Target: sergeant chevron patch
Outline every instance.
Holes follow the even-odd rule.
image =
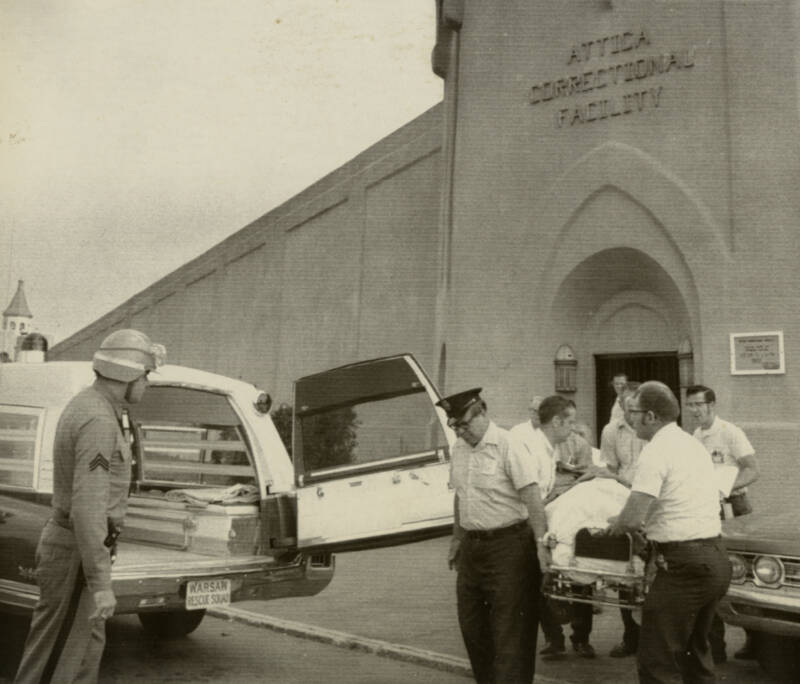
[[[89,470],[92,471],[101,466],[104,470],[109,471],[110,466],[108,460],[99,452],[90,463],[89,466]]]

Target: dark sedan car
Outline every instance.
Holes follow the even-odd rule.
[[[731,585],[719,608],[724,621],[752,631],[758,660],[769,673],[781,680],[795,682],[800,681],[800,531],[796,510],[777,513],[759,512],[724,522],[724,533],[733,570]]]

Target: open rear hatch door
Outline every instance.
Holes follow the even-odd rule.
[[[351,550],[398,544],[451,533],[453,520],[453,494],[449,486],[449,447],[455,437],[446,424],[446,414],[434,404],[440,397],[423,370],[410,353],[348,365],[302,378],[295,382],[293,456],[297,484],[298,547]]]

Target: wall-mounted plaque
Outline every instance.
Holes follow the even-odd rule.
[[[785,374],[783,331],[769,331],[767,332],[739,333],[730,333],[730,342],[731,373],[735,375],[758,374]]]

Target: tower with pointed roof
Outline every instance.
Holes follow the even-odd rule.
[[[3,313],[2,318],[2,347],[1,351],[7,353],[12,360],[15,358],[19,338],[31,332],[33,316],[27,302],[24,291],[24,281],[19,279],[17,289],[9,305]]]

